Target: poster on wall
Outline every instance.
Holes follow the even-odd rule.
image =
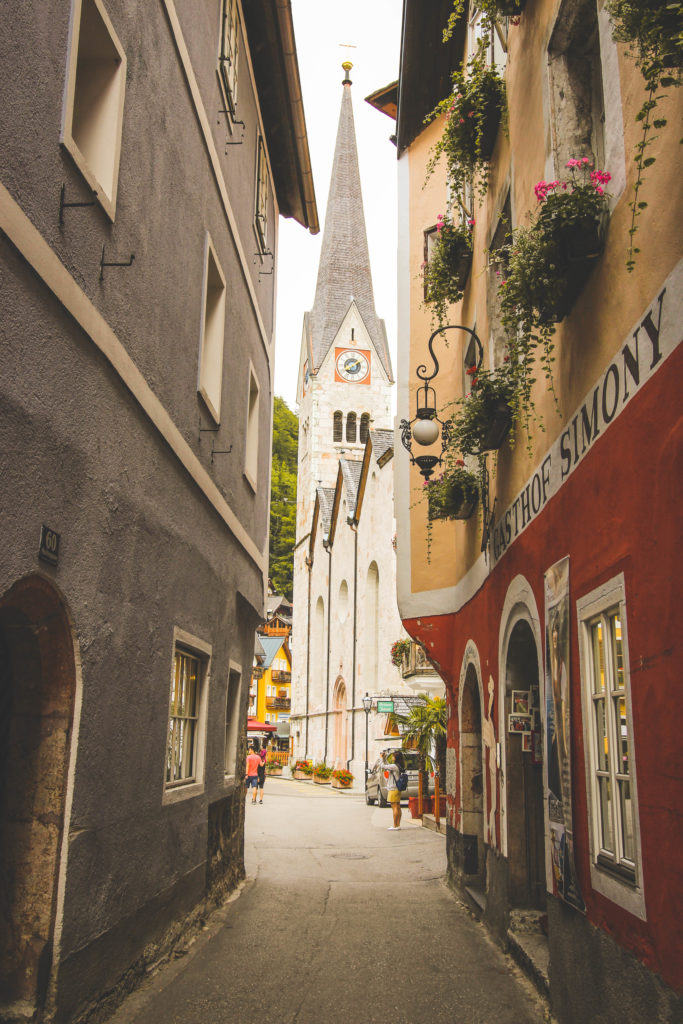
[[[569,558],[565,557],[545,572],[546,672],[546,705],[545,710],[547,743],[546,776],[546,792],[548,803],[554,893],[579,910],[585,913],[585,906],[579,887],[574,864],[571,781],[571,769],[570,660]]]

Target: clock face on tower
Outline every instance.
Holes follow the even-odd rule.
[[[369,383],[370,375],[370,362],[369,353],[350,349],[337,349],[335,353],[336,358],[335,367],[335,379],[351,383]]]

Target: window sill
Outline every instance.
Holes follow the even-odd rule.
[[[639,886],[637,880],[630,881],[615,872],[612,866],[608,868],[592,859],[590,868],[591,884],[593,890],[612,902],[641,920],[647,920],[644,895],[642,885]]]
[[[111,222],[115,222],[116,198],[116,185],[112,196],[109,195],[96,176],[85,157],[71,135],[67,134],[61,140],[63,148],[68,152],[77,168],[91,190],[95,201],[102,209]]]
[[[194,798],[204,793],[205,788],[203,781],[196,781],[183,784],[179,784],[170,788],[165,788],[162,800],[162,805],[170,805]]]

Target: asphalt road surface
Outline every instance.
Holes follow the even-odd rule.
[[[405,807],[401,831],[389,831],[392,810],[366,806],[362,796],[284,779],[266,779],[264,804],[246,807],[246,882],[239,895],[218,911],[184,957],[162,968],[122,1005],[110,1024],[381,1024],[541,1024],[546,1018],[544,1005],[513,963],[492,944],[481,925],[471,919],[445,884],[445,839],[409,822]]]

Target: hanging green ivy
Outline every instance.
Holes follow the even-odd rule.
[[[635,244],[635,237],[638,227],[638,219],[648,203],[640,198],[646,169],[654,164],[656,158],[647,152],[658,136],[652,133],[667,126],[667,118],[656,115],[658,106],[667,95],[666,90],[680,86],[683,81],[683,0],[607,0],[607,8],[612,22],[614,39],[628,45],[628,51],[643,76],[646,86],[646,98],[635,119],[642,124],[642,134],[636,146],[635,160],[637,172],[633,198],[630,204],[632,214],[629,232],[629,247],[626,264],[629,271],[634,269],[636,256],[640,251]]]

